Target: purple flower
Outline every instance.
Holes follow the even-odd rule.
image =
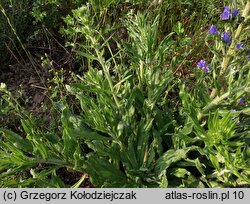
[[[242,43],[237,43],[236,45],[236,49],[239,50],[243,48],[244,44]]]
[[[239,9],[237,8],[233,8],[232,11],[232,17],[234,20],[237,16],[239,12]]]
[[[240,106],[241,105],[245,105],[245,99],[244,98],[240,98],[239,101]]]
[[[210,72],[209,65],[206,65],[208,64],[204,61],[206,60],[200,60],[197,65],[201,70],[207,73]]]
[[[229,6],[225,6],[223,11],[221,15],[221,19],[224,20],[228,20],[230,17],[230,11]]]
[[[230,44],[231,42],[230,38],[230,34],[227,32],[223,32],[222,36],[220,37],[222,37],[222,41],[225,43]]]
[[[218,31],[216,26],[214,25],[213,25],[210,27],[209,34],[214,35],[218,35]]]
[[[200,69],[201,68],[205,66],[206,66],[206,64],[205,60],[200,60],[197,65]]]

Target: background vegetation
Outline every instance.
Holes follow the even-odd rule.
[[[212,0],[122,0],[69,0],[0,0],[0,7],[0,83],[0,187],[174,187],[250,187],[250,161],[250,119],[249,94],[250,90],[249,37],[249,12],[250,6],[247,0],[224,1]]]

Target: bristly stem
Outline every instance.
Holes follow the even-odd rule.
[[[238,38],[239,37],[244,25],[244,22],[238,26],[238,27],[232,40],[232,42],[227,52],[223,58],[222,62],[221,67],[222,72],[224,72],[227,68],[229,64],[231,58],[234,54],[236,49],[235,48],[236,41]],[[243,19],[247,20],[246,19],[250,10],[250,2],[247,2],[243,11],[242,15]],[[213,99],[216,95],[216,89],[213,89],[210,95],[210,99]]]
[[[234,54],[236,49],[235,48],[235,42],[238,38],[239,37],[241,32],[243,28],[244,23],[245,22],[241,23],[238,27],[236,31],[233,40],[232,38],[232,42],[226,54],[223,58],[223,60],[221,66],[223,73],[226,70],[229,64],[231,58]],[[243,19],[246,19],[250,10],[250,1],[248,2],[247,2],[242,14]]]
[[[222,95],[219,98],[218,96],[211,102],[209,104],[203,108],[202,112],[199,113],[197,117],[198,117],[198,120],[202,120],[200,119],[213,108],[219,104],[219,102],[220,102],[225,99],[229,97],[230,95],[229,91],[228,93],[227,91],[226,93]]]
[[[111,76],[109,72],[109,69],[106,64],[103,58],[101,53],[100,53],[99,49],[97,49],[96,47],[94,48],[99,62],[101,65],[103,69],[105,77],[107,78],[109,84],[110,90],[112,94],[117,107],[120,107],[120,104],[118,99],[116,95],[115,94],[114,87]],[[92,37],[90,37],[90,39],[93,45],[96,45],[97,44],[96,40]]]

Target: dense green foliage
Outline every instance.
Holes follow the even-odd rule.
[[[16,29],[15,30],[14,32],[17,32],[18,36],[20,36],[22,41],[25,42],[28,35],[27,31],[29,26],[29,19],[27,11],[29,8],[29,2],[26,0],[1,0],[1,6],[5,9],[5,13],[4,15],[3,11],[1,7],[0,8],[3,12],[0,12],[0,63],[1,61],[0,69],[4,69],[6,67],[2,65],[4,65],[8,63],[11,59],[10,51],[15,52],[18,56],[22,53],[18,53],[18,49],[20,46],[15,42],[17,42],[15,34],[13,32],[12,28]],[[7,20],[5,15],[6,13],[8,15],[8,19]],[[32,29],[29,28],[30,32],[30,34],[32,33]],[[10,27],[10,23],[14,27]],[[7,49],[8,51],[5,50]]]
[[[65,51],[72,59],[78,70],[70,70],[70,76],[64,72],[64,67],[60,67],[62,71],[55,74],[46,88],[47,94],[54,111],[49,128],[24,108],[3,82],[0,87],[0,116],[8,117],[9,113],[15,113],[21,121],[19,127],[14,130],[9,127],[7,122],[0,124],[0,187],[79,187],[86,177],[85,172],[95,187],[234,187],[248,187],[250,183],[250,127],[250,118],[249,95],[250,91],[249,36],[249,1],[216,1],[180,0],[176,1],[120,0],[100,0],[78,1],[51,0],[47,1],[34,0],[30,14],[33,18],[34,30],[48,38],[55,38],[65,45]],[[65,183],[59,171],[66,168],[67,174],[81,173],[82,177],[74,184]],[[221,13],[227,4],[232,8],[240,8],[236,18],[232,14],[225,20],[221,20]],[[45,54],[42,60],[42,67],[49,67],[54,70],[53,58]],[[6,13],[6,4],[1,4],[3,16],[1,22],[12,22],[10,17]],[[21,47],[33,67],[32,53],[21,43]],[[24,35],[20,32],[12,33],[18,44]],[[16,24],[3,26],[13,31],[20,30]],[[225,37],[225,32],[231,33],[229,39]],[[216,31],[210,28],[211,24],[216,25]],[[37,74],[41,73],[34,67]],[[41,81],[46,81],[39,75]]]

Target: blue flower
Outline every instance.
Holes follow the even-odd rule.
[[[239,9],[235,8],[233,8],[232,11],[232,17],[234,20],[237,16],[239,12]]]
[[[245,99],[244,98],[240,98],[239,101],[240,106],[241,105],[245,105]]]
[[[210,27],[209,34],[214,35],[218,35],[218,31],[216,26],[214,25],[213,25]]]
[[[200,60],[197,65],[200,69],[201,68],[205,66],[206,66],[206,64],[205,60]]]
[[[237,43],[236,45],[236,49],[239,50],[243,48],[244,46],[244,44],[242,43]]]
[[[208,64],[204,61],[206,60],[200,60],[197,65],[201,70],[207,73],[210,72],[209,65],[206,65]]]
[[[230,11],[229,6],[225,6],[223,11],[221,15],[221,19],[224,20],[228,20],[230,17]]]
[[[225,43],[230,44],[231,42],[230,37],[231,37],[229,33],[227,32],[223,32],[222,35],[222,41]]]

